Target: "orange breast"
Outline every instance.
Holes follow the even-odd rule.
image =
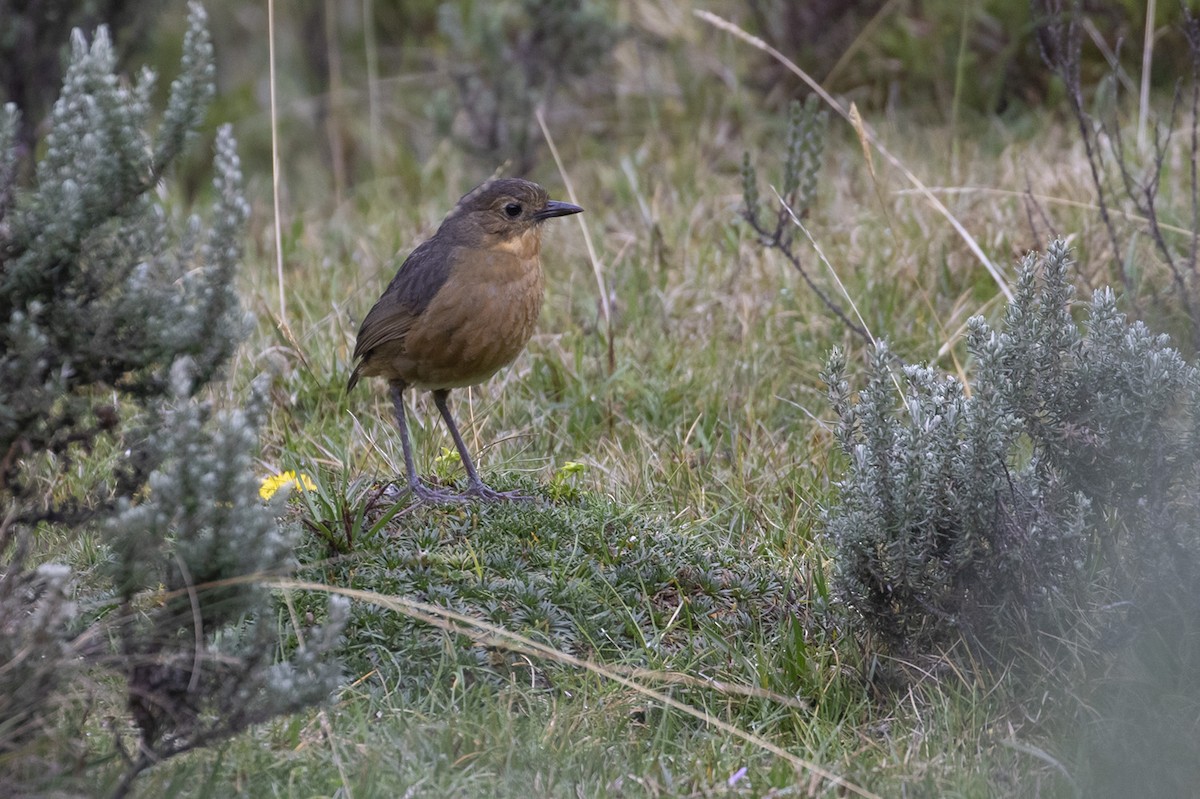
[[[406,337],[404,344],[405,380],[416,387],[433,389],[462,387],[484,381],[517,357],[533,333],[543,300],[544,281],[534,237],[532,250],[516,237],[504,246],[461,253],[454,271]]]

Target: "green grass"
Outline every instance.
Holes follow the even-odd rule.
[[[710,55],[689,26],[659,64],[679,83],[670,102],[636,93],[599,112],[608,133],[556,132],[612,297],[615,368],[610,370],[595,280],[575,219],[548,226],[543,257],[549,289],[538,332],[518,362],[486,384],[454,395],[460,426],[489,483],[539,493],[541,503],[395,510],[374,489],[402,474],[401,452],[384,386],[368,380],[348,397],[343,390],[357,325],[404,255],[486,171],[447,146],[397,157],[338,208],[310,197],[295,197],[285,227],[287,316],[281,330],[271,246],[251,247],[244,277],[246,303],[259,325],[238,355],[224,402],[238,404],[256,375],[269,372],[271,402],[264,428],[263,474],[295,468],[316,482],[312,497],[293,495],[286,523],[306,527],[297,576],[329,585],[438,604],[618,671],[653,669],[637,681],[883,796],[1070,795],[1056,702],[1019,695],[1000,674],[972,685],[947,667],[897,696],[881,696],[862,678],[874,668],[828,613],[827,553],[818,521],[839,473],[818,371],[831,345],[861,346],[844,333],[780,256],[760,250],[738,219],[741,152],[749,149],[766,169],[778,154],[781,122],[756,95],[721,84],[725,61],[743,65],[748,56],[719,36]],[[141,779],[142,796],[281,796],[676,797],[844,795],[748,741],[595,673],[431,627],[381,603],[358,602],[345,641],[347,684],[325,709],[263,725],[222,746],[168,761]],[[833,123],[817,207],[806,223],[870,329],[910,361],[934,360],[953,373],[966,368],[959,336],[969,315],[999,311],[995,284],[954,232],[898,175],[881,168],[878,194],[852,133]],[[1085,162],[1069,131],[1050,119],[993,120],[976,130],[919,127],[900,116],[869,120],[892,149],[931,186],[992,187],[1075,200],[1091,196]],[[1005,267],[1050,236],[1048,226],[1032,230],[1021,198],[966,191],[942,198],[995,262]],[[462,479],[452,460],[437,458],[451,442],[427,398],[417,398],[411,424],[419,470],[443,480]],[[1089,210],[1048,205],[1058,231],[1076,232],[1077,257],[1087,265],[1104,246],[1103,232]],[[268,175],[251,173],[256,241],[270,242]],[[93,543],[46,540],[44,548],[86,570],[104,558]],[[322,168],[314,151],[284,159],[294,178]],[[822,285],[837,291],[825,267],[806,243],[800,257]],[[536,177],[561,197],[562,181],[546,158]],[[413,129],[393,132],[420,141],[420,97],[409,97]],[[298,618],[320,606],[318,593],[293,595]],[[622,61],[619,80],[634,81],[634,69]],[[663,673],[700,679],[673,683]]]
[[[740,147],[769,153],[774,120],[763,113],[736,142],[717,147],[702,135],[679,143],[692,119],[659,116],[660,129],[640,142],[637,187],[582,140],[570,161],[614,301],[615,369],[609,372],[595,286],[578,229],[566,222],[548,230],[544,256],[550,287],[538,334],[514,366],[483,386],[455,394],[463,431],[489,482],[548,495],[568,462],[582,463],[567,498],[529,505],[400,511],[371,536],[367,530],[389,506],[367,513],[353,544],[336,547],[314,534],[298,554],[310,580],[440,604],[601,664],[697,676],[764,692],[755,698],[719,688],[665,684],[669,695],[883,796],[988,796],[1070,792],[1058,769],[1054,720],[1027,721],[1021,695],[967,688],[952,671],[932,675],[895,704],[862,681],[872,667],[829,618],[819,517],[837,473],[818,370],[829,347],[848,340],[780,257],[760,251],[736,219]],[[346,641],[347,687],[328,711],[266,725],[223,748],[167,763],[146,779],[146,795],[540,796],[755,796],[836,789],[747,742],[591,673],[428,627],[391,609],[358,603]],[[275,402],[265,431],[264,468],[302,470],[353,517],[373,487],[400,475],[402,459],[384,386],[371,383],[347,397],[342,390],[356,323],[395,268],[389,255],[426,235],[472,176],[407,195],[399,189],[329,219],[307,216],[294,226],[287,283],[291,342],[266,317],[239,359],[237,381],[271,369]],[[885,218],[854,144],[834,137],[812,230],[871,329],[913,360],[933,359],[973,312],[996,313],[995,284],[939,216],[885,175]],[[1021,202],[967,194],[947,202],[999,264],[1040,243],[1023,234]],[[1014,162],[1044,157],[1042,176],[1054,182],[1054,155],[1021,141],[977,145],[962,184],[1018,186]],[[462,479],[452,459],[439,458],[451,443],[427,398],[418,398],[413,431],[419,469],[442,480]],[[947,173],[935,153],[904,137],[898,146],[931,184]],[[250,263],[251,307],[275,309],[270,263]],[[951,372],[963,368],[961,347],[952,346],[940,362]],[[719,106],[698,124],[706,132],[726,111]],[[809,247],[804,263],[831,286]],[[299,596],[298,612],[317,607],[318,596]],[[450,152],[447,174],[466,172]],[[297,518],[314,512],[293,503]]]
[[[857,649],[827,615],[826,553],[816,534],[836,470],[818,367],[833,343],[850,344],[783,260],[760,251],[737,219],[740,147],[766,152],[775,121],[763,113],[739,144],[679,143],[689,118],[658,118],[679,128],[643,140],[635,184],[582,141],[570,162],[614,302],[616,368],[609,372],[594,282],[578,230],[569,222],[548,229],[544,254],[550,287],[538,334],[516,364],[484,386],[454,394],[463,431],[489,482],[548,495],[569,461],[585,465],[571,480],[572,498],[529,505],[401,511],[376,534],[335,548],[314,534],[299,554],[309,579],[444,605],[601,664],[699,676],[764,692],[752,698],[717,687],[666,685],[669,695],[880,794],[988,796],[1032,777],[1054,785],[1051,766],[997,742],[1012,735],[990,729],[1012,709],[991,697],[953,688],[953,673],[929,680],[898,711],[866,685]],[[190,769],[244,795],[299,794],[517,796],[758,796],[770,790],[835,790],[765,751],[589,673],[431,628],[388,608],[358,604],[346,640],[349,684],[321,725],[316,718],[276,723],[227,748],[164,766],[154,781]],[[371,383],[348,397],[342,391],[356,323],[396,266],[388,257],[429,232],[462,186],[420,192],[418,225],[382,200],[347,216],[298,224],[287,283],[290,325],[303,357],[265,319],[238,366],[243,380],[268,364],[275,374],[264,464],[303,472],[354,510],[373,486],[400,475],[402,459],[384,386]],[[911,359],[933,358],[972,312],[994,309],[995,286],[944,223],[915,198],[894,196],[888,231],[854,144],[834,138],[812,230],[875,334],[890,336]],[[417,399],[413,431],[419,469],[442,480],[462,479],[452,460],[438,458],[451,443],[426,397]],[[950,203],[1002,263],[1020,212],[1017,200],[1002,210],[971,197]],[[268,263],[250,276],[259,307],[275,306]],[[999,183],[995,162],[981,159],[968,182]],[[831,286],[810,249],[804,263]],[[299,597],[300,614],[320,597]],[[271,742],[293,729],[294,743]]]

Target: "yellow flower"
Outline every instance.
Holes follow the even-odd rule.
[[[306,474],[302,473],[298,475],[295,471],[291,470],[279,474],[268,476],[261,483],[259,493],[263,500],[269,500],[282,488],[294,482],[301,490],[316,491],[316,486]]]
[[[441,453],[434,460],[435,465],[439,466],[446,465],[452,465],[461,462],[461,457],[457,451],[446,447],[441,447]]]

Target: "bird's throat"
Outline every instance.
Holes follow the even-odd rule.
[[[541,232],[539,227],[533,225],[520,233],[502,239],[491,248],[493,249],[510,254],[522,260],[536,258],[540,255]]]

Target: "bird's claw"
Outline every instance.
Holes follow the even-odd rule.
[[[473,498],[487,502],[510,501],[534,501],[536,497],[516,491],[497,491],[482,483],[470,486],[463,496],[468,499]]]
[[[448,490],[432,488],[419,481],[413,481],[408,487],[416,502],[436,504],[459,502],[464,501],[464,496]]]
[[[536,497],[524,494],[518,491],[498,491],[482,483],[471,485],[466,491],[459,493],[447,490],[432,488],[419,481],[408,484],[408,488],[417,502],[436,504],[458,503],[474,501],[492,502],[513,501],[534,501]]]

